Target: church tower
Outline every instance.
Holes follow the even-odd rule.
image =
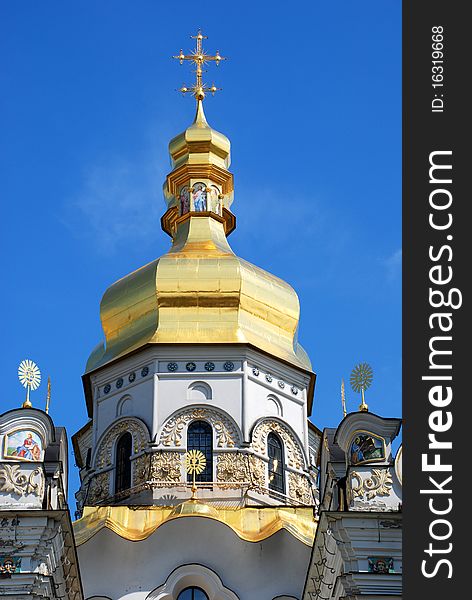
[[[235,255],[227,240],[237,223],[231,209],[234,185],[230,165],[230,140],[208,124],[203,107],[206,94],[217,90],[202,83],[204,64],[225,60],[218,52],[210,57],[203,49],[203,34],[197,32],[195,51],[174,57],[196,66],[196,84],[180,91],[194,95],[197,109],[192,124],[169,143],[172,168],[163,185],[167,209],[161,220],[162,229],[172,238],[168,253],[118,280],[105,291],[99,309],[105,339],[90,354],[83,379],[89,420],[73,437],[76,461],[80,468],[81,484],[77,496],[79,518],[74,527],[86,598],[249,599],[267,600],[300,597],[315,531],[314,509],[318,501],[316,480],[320,433],[310,422],[315,379],[309,358],[298,341],[299,300],[290,284]],[[291,575],[284,571],[289,560]]]

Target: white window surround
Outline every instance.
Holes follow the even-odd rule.
[[[200,587],[208,596],[210,600],[240,600],[230,589],[224,587],[218,575],[208,568],[197,564],[181,565],[171,573],[164,584],[160,586],[148,594],[145,600],[176,600],[181,592],[188,587]]]
[[[199,401],[212,400],[212,389],[208,383],[201,381],[195,381],[190,384],[188,388],[187,395],[187,399],[190,401]]]
[[[133,410],[133,402],[131,394],[126,394],[121,397],[117,404],[116,417],[127,416],[132,416]]]
[[[283,417],[283,411],[282,404],[278,397],[273,394],[268,394],[266,401],[266,416],[274,416]]]

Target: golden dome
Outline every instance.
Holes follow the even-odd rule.
[[[236,256],[229,245],[226,236],[235,226],[235,219],[229,208],[232,201],[233,178],[227,169],[230,163],[230,143],[227,137],[209,127],[203,112],[202,103],[198,102],[196,118],[187,130],[172,140],[169,147],[174,167],[164,186],[168,209],[162,219],[162,228],[173,237],[172,248],[161,257],[114,283],[104,294],[100,308],[100,316],[106,340],[90,356],[86,368],[88,373],[147,344],[224,344],[245,343],[311,372],[311,362],[297,341],[299,303],[297,295],[291,286],[282,280]]]

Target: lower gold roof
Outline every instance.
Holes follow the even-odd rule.
[[[311,364],[305,352],[296,340],[300,309],[297,295],[291,286],[279,278],[236,256],[228,244],[222,221],[207,214],[189,213],[179,220],[171,249],[163,256],[114,283],[104,294],[100,308],[100,313],[105,339],[90,356],[85,369],[88,373],[147,344],[165,344],[182,343],[203,344],[216,343],[220,344],[247,343],[305,370],[311,371]]]
[[[83,544],[105,527],[124,539],[135,542],[145,540],[157,530],[162,524],[178,518],[208,518],[223,523],[232,529],[241,539],[251,542],[259,542],[284,529],[304,544],[312,547],[318,522],[314,519],[312,507],[244,507],[227,509],[210,507],[200,504],[202,508],[207,507],[207,511],[196,511],[184,510],[178,514],[170,507],[153,506],[149,507],[108,506],[84,507],[84,517],[73,523],[74,535],[77,547]]]

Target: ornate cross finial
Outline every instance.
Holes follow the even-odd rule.
[[[216,85],[209,86],[203,83],[202,77],[203,71],[203,66],[208,62],[213,61],[218,66],[221,61],[227,58],[220,56],[218,49],[214,56],[208,55],[203,48],[202,40],[208,38],[202,34],[200,29],[195,36],[190,37],[196,40],[196,47],[190,54],[186,54],[181,50],[179,56],[173,56],[173,58],[178,59],[181,65],[185,61],[192,61],[196,66],[195,72],[196,76],[196,83],[192,86],[182,86],[179,91],[185,94],[190,93],[199,101],[204,99],[206,92],[209,92],[213,94],[221,89],[214,86]]]

